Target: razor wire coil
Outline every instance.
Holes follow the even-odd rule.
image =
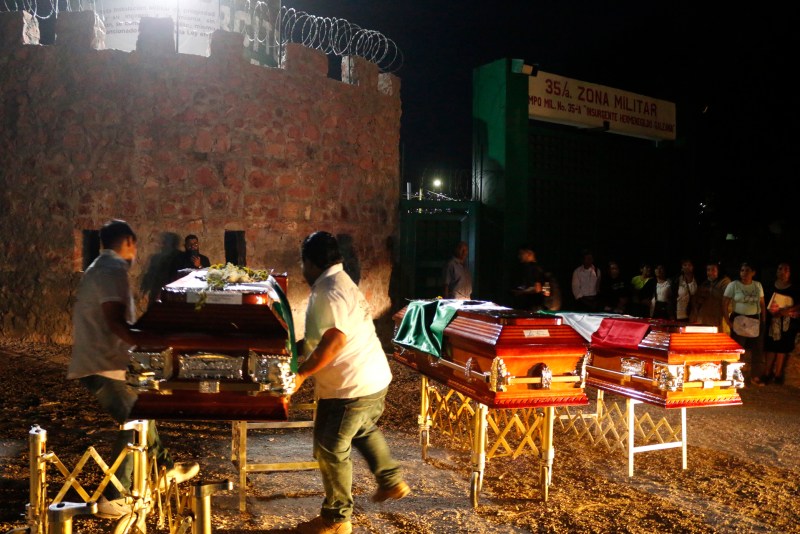
[[[381,71],[391,73],[397,72],[403,66],[403,54],[395,42],[380,32],[364,28],[343,18],[312,15],[306,12],[282,6],[278,11],[273,27],[279,31],[268,32],[262,24],[249,24],[242,29],[248,40],[255,41],[269,48],[276,48],[280,51],[284,50],[289,43],[297,43],[309,48],[321,51],[327,55],[348,56],[359,56],[377,65]],[[69,2],[60,9],[58,0],[2,0],[6,11],[27,11],[39,19],[47,19],[53,16],[57,17],[60,10],[77,11],[87,9],[103,11],[102,1],[82,0]],[[264,21],[271,19],[268,2],[259,1],[253,2],[248,1],[244,4],[252,17]]]

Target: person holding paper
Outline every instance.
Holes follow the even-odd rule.
[[[795,338],[797,331],[797,315],[800,308],[800,287],[794,286],[791,281],[791,269],[789,263],[783,262],[777,266],[776,281],[767,296],[767,318],[764,342],[765,362],[764,374],[752,380],[756,385],[765,385],[770,383],[783,384],[784,365],[788,355],[794,350]]]

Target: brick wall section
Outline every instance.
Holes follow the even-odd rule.
[[[224,230],[245,231],[249,267],[289,271],[289,296],[301,334],[307,289],[299,271],[299,246],[304,235],[319,229],[350,235],[361,266],[361,284],[376,317],[389,312],[390,259],[386,239],[396,231],[399,184],[399,81],[393,76],[375,76],[369,63],[353,62],[360,83],[353,85],[326,78],[328,61],[324,54],[292,44],[287,47],[285,69],[269,69],[243,61],[241,35],[215,32],[209,58],[166,53],[158,47],[166,41],[156,23],[141,35],[137,52],[91,49],[94,21],[82,14],[60,13],[58,25],[69,24],[69,39],[57,38],[54,46],[19,45],[0,49],[0,335],[70,342],[70,315],[81,264],[82,230],[99,228],[110,216],[128,219],[139,235],[139,259],[131,271],[136,285],[145,271],[149,257],[158,252],[162,232],[199,235],[202,251],[214,262],[224,261]],[[0,14],[0,42],[22,40],[24,15]]]

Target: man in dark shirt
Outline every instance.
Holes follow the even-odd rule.
[[[543,286],[544,281],[544,271],[540,265],[536,262],[536,257],[532,247],[528,245],[521,245],[518,250],[518,258],[520,262],[519,273],[516,286],[511,290],[514,297],[514,307],[520,309],[538,311],[544,308],[544,300],[545,294]]]
[[[603,306],[603,311],[613,313],[624,314],[628,313],[628,307],[631,293],[631,289],[628,283],[621,275],[620,267],[617,262],[612,260],[608,262],[608,267],[607,271],[601,280],[600,289],[600,295]]]
[[[186,236],[185,241],[185,250],[178,255],[176,263],[176,270],[189,269],[198,269],[210,267],[210,261],[207,256],[200,254],[199,247],[199,241],[196,235],[191,234]]]

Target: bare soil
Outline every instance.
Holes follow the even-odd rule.
[[[497,458],[489,461],[477,509],[469,504],[470,453],[434,432],[428,460],[421,459],[417,425],[419,376],[393,362],[394,379],[382,424],[395,456],[400,460],[413,494],[404,500],[379,505],[369,502],[375,484],[360,457],[355,459],[354,492],[356,501],[355,532],[472,533],[555,532],[608,532],[631,533],[670,532],[708,533],[749,532],[800,532],[800,390],[789,385],[742,389],[743,406],[690,409],[687,416],[688,470],[682,470],[679,448],[637,454],[635,476],[628,478],[626,454],[621,450],[609,451],[556,430],[554,472],[548,501],[542,502],[538,480],[538,459],[529,455],[513,459]],[[48,431],[48,446],[70,469],[90,445],[106,457],[115,428],[112,420],[95,411],[93,399],[75,382],[64,379],[70,347],[0,339],[0,470],[0,532],[24,525],[24,512],[28,497],[28,430],[36,424]],[[247,513],[238,512],[238,488],[213,497],[214,532],[290,532],[295,523],[316,516],[324,492],[315,470],[249,475]],[[202,478],[239,480],[230,461],[230,424],[223,422],[195,423],[159,422],[160,432],[179,460],[198,460]],[[250,432],[250,456],[257,461],[310,460],[310,431],[265,431]],[[101,519],[81,518],[75,520],[74,532],[98,533],[111,531],[112,523]],[[657,419],[676,416],[654,407],[638,407]]]

